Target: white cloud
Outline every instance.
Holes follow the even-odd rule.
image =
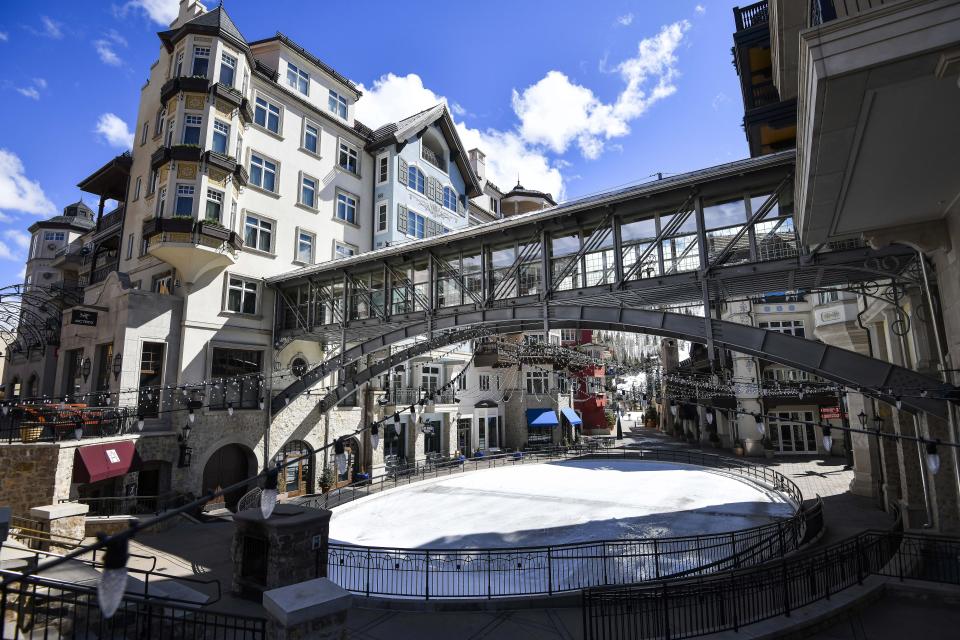
[[[6,42],[9,40],[9,36],[7,32],[0,32],[0,42]]]
[[[30,235],[23,231],[15,229],[7,229],[3,234],[21,249],[25,250],[29,247],[31,238]]]
[[[721,92],[715,96],[711,102],[711,105],[714,110],[718,110],[721,106],[729,100],[725,93]]]
[[[178,10],[179,0],[132,0],[121,6],[119,10],[121,16],[126,14],[129,10],[133,9],[145,13],[150,19],[159,24],[166,27],[178,16]]]
[[[0,259],[15,260],[19,258],[10,248],[7,244],[0,240]]]
[[[606,103],[597,98],[591,89],[574,83],[561,71],[551,71],[542,79],[520,92],[513,90],[513,108],[520,121],[520,135],[530,143],[544,145],[556,153],[564,153],[571,143],[576,142],[583,156],[593,160],[602,153],[605,140],[626,135],[630,132],[629,122],[641,116],[651,105],[675,92],[676,62],[675,53],[689,26],[688,21],[681,21],[663,27],[656,36],[643,39],[638,45],[637,55],[621,62],[615,68],[626,85],[613,103]]]
[[[527,187],[552,193],[556,199],[563,196],[563,180],[559,169],[551,165],[550,159],[542,152],[525,142],[517,132],[472,128],[462,122],[457,122],[457,128],[466,149],[479,148],[486,154],[486,165],[487,177],[499,187],[509,189],[519,177]],[[401,76],[386,74],[375,81],[371,87],[361,87],[364,93],[356,107],[356,117],[366,125],[376,128],[387,123],[396,121],[439,103],[450,103],[445,97],[438,95],[424,86],[421,78],[415,74]]]
[[[43,78],[33,78],[31,86],[21,87],[15,87],[16,91],[25,96],[34,100],[39,100],[41,96],[40,91],[47,88],[47,81]]]
[[[704,15],[706,12],[706,8],[705,6],[701,4],[697,4],[694,9],[696,14],[699,15]]]
[[[631,12],[616,18],[616,23],[622,26],[629,26],[633,22],[635,15]]]
[[[56,207],[45,195],[39,183],[28,178],[25,174],[24,167],[19,157],[14,153],[5,149],[0,149],[0,210],[12,210],[41,215],[50,215],[56,212]]]
[[[459,117],[466,115],[466,109],[458,103],[454,102],[449,105],[452,114]]]
[[[47,16],[41,16],[41,20],[43,27],[42,34],[54,39],[59,39],[63,37],[62,27],[62,23],[53,20]]]
[[[112,146],[125,149],[132,148],[134,137],[127,124],[119,117],[112,113],[104,113],[99,118],[96,125],[95,132],[101,135],[106,143]]]
[[[102,37],[92,42],[102,62],[111,66],[120,66],[124,63],[114,49],[118,46],[127,47],[127,40],[115,30],[111,29]]]

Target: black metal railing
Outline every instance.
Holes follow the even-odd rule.
[[[136,416],[127,407],[94,407],[62,405],[19,405],[10,408],[6,415],[0,416],[0,443],[14,443],[47,442],[116,436],[129,432],[134,424]]]
[[[259,640],[265,637],[266,620],[262,618],[215,612],[170,599],[127,594],[112,617],[107,619],[102,616],[98,602],[96,586],[79,585],[35,576],[26,576],[8,571],[0,571],[0,577],[13,579],[0,588],[0,602],[4,623],[3,638],[65,637],[78,638],[148,638],[152,639],[213,638],[228,640]]]
[[[834,594],[859,584],[871,575],[960,585],[960,571],[956,559],[960,553],[960,538],[895,532],[868,531],[814,552],[804,553],[762,567],[692,580],[641,585],[618,588],[588,589],[583,592],[584,638],[591,639],[689,638],[727,630],[737,630],[746,625],[783,615],[815,602],[830,599]]]
[[[421,388],[408,388],[404,387],[396,388],[392,387],[389,389],[385,390],[381,399],[381,403],[388,404],[409,405],[417,403],[426,396],[425,390]],[[446,404],[453,403],[456,396],[455,391],[449,390],[434,393],[433,402],[440,404]]]
[[[620,450],[588,452],[559,448],[533,454],[517,452],[472,459],[458,459],[415,466],[407,474],[393,473],[355,483],[324,495],[301,498],[298,503],[327,509],[391,488],[429,478],[490,467],[586,457],[638,459],[686,463],[715,468],[785,493],[799,508],[790,518],[743,530],[713,534],[678,537],[596,541],[550,546],[464,550],[448,549],[401,549],[330,543],[328,550],[327,578],[357,594],[423,598],[485,598],[555,594],[603,585],[617,585],[691,575],[704,575],[781,558],[808,543],[823,525],[819,506],[804,510],[802,493],[794,483],[774,470],[742,461],[686,450]]]
[[[734,13],[737,32],[761,24],[766,24],[769,20],[768,1],[764,0],[745,7],[734,7]]]
[[[110,497],[82,497],[74,499],[60,499],[61,503],[73,502],[88,505],[89,509],[87,516],[108,517],[112,516],[158,514],[165,510],[179,506],[184,503],[184,495],[173,492],[158,495]]]

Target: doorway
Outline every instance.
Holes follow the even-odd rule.
[[[223,446],[215,451],[206,463],[203,473],[202,489],[203,493],[221,489],[250,477],[250,459],[253,453],[242,445],[234,443]],[[246,492],[248,487],[242,486],[222,496],[223,506],[234,511],[239,500]]]
[[[817,454],[817,440],[813,424],[813,411],[784,411],[775,413],[770,419],[770,436],[775,452],[785,454]]]

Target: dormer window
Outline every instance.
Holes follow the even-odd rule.
[[[293,64],[288,62],[287,65],[287,84],[301,93],[305,95],[309,95],[309,74],[305,71],[299,68]]]
[[[431,128],[422,136],[421,151],[422,158],[442,171],[447,173],[447,154],[446,149],[438,133]]]
[[[347,102],[345,98],[333,90],[329,90],[328,108],[331,113],[333,113],[343,119],[347,119]]]

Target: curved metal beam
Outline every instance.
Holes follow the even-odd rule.
[[[865,394],[889,403],[902,393],[902,406],[911,411],[928,413],[946,420],[947,405],[943,397],[960,398],[960,390],[937,379],[861,354],[801,338],[722,320],[710,320],[713,342],[750,356],[756,356],[817,375],[848,387],[861,387]],[[547,308],[547,321],[551,329],[580,328],[643,333],[699,342],[707,341],[707,327],[703,317],[664,312],[608,306],[558,305]],[[433,319],[433,331],[448,331],[426,342],[391,356],[391,363],[417,355],[411,352],[420,347],[419,353],[463,341],[464,337],[456,337],[461,330],[482,328],[490,333],[509,333],[544,330],[543,306],[519,306],[467,312]],[[286,389],[273,403],[275,415],[284,409],[284,397],[291,399],[342,366],[399,342],[429,333],[426,321],[413,323],[362,343],[319,365],[303,378]],[[339,386],[327,395],[325,407],[331,407],[339,399],[354,391],[358,384],[355,379]],[[377,363],[364,371],[364,382],[389,367]],[[919,390],[927,390],[932,397],[912,397],[909,392],[919,395]]]

